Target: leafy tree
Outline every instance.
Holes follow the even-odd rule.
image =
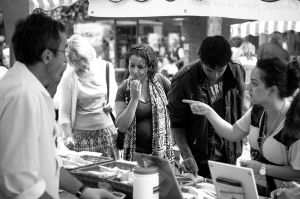
[[[68,6],[62,6],[50,11],[46,11],[42,9],[36,9],[33,11],[34,13],[39,12],[44,12],[53,18],[61,21],[62,22],[66,25],[66,32],[68,36],[72,34],[73,34],[73,25],[77,23],[83,22],[89,19],[88,12],[88,8],[89,4],[88,0],[78,0],[77,2],[72,5]]]

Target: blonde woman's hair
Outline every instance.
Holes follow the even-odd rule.
[[[249,59],[252,57],[256,56],[255,51],[255,46],[251,43],[249,41],[245,41],[241,44],[240,49],[242,50],[242,54]]]
[[[80,35],[76,34],[74,34],[67,40],[69,51],[70,51],[69,55],[70,57],[75,55],[78,59],[82,58],[86,59],[87,62],[90,63],[96,58],[96,52],[95,50],[88,40]]]

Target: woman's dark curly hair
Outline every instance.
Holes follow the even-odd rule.
[[[279,97],[282,98],[288,97],[294,94],[294,93],[299,86],[300,73],[300,69],[299,64],[295,61],[288,64],[287,64],[278,58],[272,58],[268,59],[262,59],[258,60],[256,66],[263,71],[263,72],[261,76],[262,81],[264,82],[267,88],[269,88],[272,86],[277,86],[277,87],[279,91]]]
[[[148,78],[151,79],[152,79],[157,72],[158,68],[158,61],[155,53],[153,49],[149,46],[141,43],[142,44],[137,44],[131,47],[126,53],[126,67],[128,70],[129,66],[129,60],[132,55],[138,56],[142,58],[145,62],[146,66],[149,68],[148,73]]]
[[[300,92],[298,92],[298,94],[294,97],[289,109],[286,114],[285,126],[285,130],[289,136],[296,138],[300,138]]]

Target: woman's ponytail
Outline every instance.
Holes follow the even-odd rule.
[[[293,61],[289,63],[288,62],[287,69],[287,82],[286,87],[287,85],[286,91],[286,95],[287,97],[293,95],[295,91],[299,88],[300,82],[300,66],[298,62],[297,61]]]

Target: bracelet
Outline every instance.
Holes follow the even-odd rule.
[[[78,190],[75,195],[77,198],[80,198],[83,192],[87,187],[88,186],[82,185]]]

